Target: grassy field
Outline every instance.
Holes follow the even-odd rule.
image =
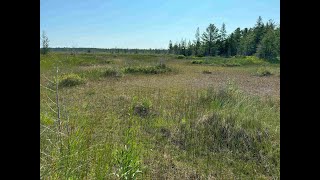
[[[155,55],[86,53],[73,55],[66,53],[51,53],[40,57],[40,171],[41,179],[280,179],[280,69],[279,64],[272,64],[253,57],[235,57],[231,58],[207,57],[198,58],[196,57],[182,58],[172,55],[163,56]]]

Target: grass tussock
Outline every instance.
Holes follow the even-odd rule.
[[[202,73],[205,74],[212,74],[212,72],[208,70],[203,70]]]
[[[160,64],[162,65],[150,66],[141,66],[129,67],[125,67],[123,70],[124,73],[129,74],[139,73],[142,74],[159,74],[173,71],[168,67],[164,64]]]
[[[185,56],[183,55],[179,55],[175,58],[180,59],[185,59]]]
[[[269,69],[265,67],[262,67],[258,68],[258,69],[255,74],[258,76],[262,77],[265,76],[269,76],[273,75],[273,74],[270,69]]]
[[[103,70],[103,72],[102,76],[105,77],[119,77],[123,76],[122,72],[115,68],[107,68]]]
[[[198,59],[200,58],[191,61],[191,64],[202,64],[214,66],[233,67],[239,66],[254,65],[260,65],[267,64],[269,63],[265,61],[254,56],[243,56],[239,57],[226,58],[220,57],[205,57]]]
[[[78,75],[76,74],[66,74],[61,76],[60,75],[58,82],[59,80],[59,87],[71,87],[76,86],[82,84],[86,83],[85,82],[85,80]]]

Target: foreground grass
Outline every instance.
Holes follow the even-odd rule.
[[[93,66],[82,66],[75,56],[72,64],[68,61],[61,61],[66,66],[59,66],[62,72],[77,74],[77,78],[84,78],[86,82],[70,87],[61,88],[59,92],[61,108],[61,126],[56,122],[57,116],[54,100],[56,93],[46,89],[41,88],[40,157],[40,174],[42,179],[123,179],[130,177],[141,179],[206,179],[210,178],[225,179],[279,179],[280,173],[280,120],[280,105],[278,98],[253,96],[239,89],[236,82],[226,81],[219,87],[208,85],[202,86],[184,86],[180,83],[187,74],[198,70],[192,65],[190,60],[178,60],[167,57],[142,57],[139,65],[145,67],[155,66],[162,59],[166,59],[166,67],[175,69],[176,73],[150,75],[142,73],[127,74],[122,77],[114,78],[112,76],[88,75],[89,71],[105,72],[106,68],[121,70],[126,67],[137,67],[139,58],[135,56],[118,56],[104,55],[114,63],[99,64],[100,60],[92,58]],[[64,57],[60,54],[53,58],[44,57],[42,75],[53,78],[55,74],[49,67],[54,67],[54,59],[59,56]],[[250,74],[257,71],[257,66],[249,69],[243,67],[234,72]],[[200,68],[199,72],[206,70],[215,73],[215,69]],[[41,84],[46,85],[47,79],[41,77]],[[215,75],[200,73],[198,77]],[[272,71],[278,71],[271,66]],[[222,70],[228,73],[228,68]],[[264,78],[255,75],[254,78]]]

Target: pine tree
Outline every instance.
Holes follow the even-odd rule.
[[[200,48],[201,44],[200,35],[199,26],[196,31],[195,37],[196,39],[194,43],[195,43],[194,51],[194,55],[197,56],[201,55],[200,54]]]
[[[206,30],[207,31],[202,34],[202,39],[206,48],[206,55],[212,56],[216,54],[216,49],[217,51],[216,45],[217,44],[215,44],[218,38],[218,32],[219,32],[218,28],[216,28],[214,24],[210,24],[207,28]]]
[[[192,51],[193,47],[191,41],[189,40],[188,42],[186,55],[189,56],[193,55],[192,54]]]
[[[42,46],[41,53],[43,54],[47,54],[49,51],[49,40],[45,32],[46,31],[43,31],[41,39],[42,39]]]
[[[257,49],[257,55],[260,59],[261,58],[269,60],[274,60],[277,56],[278,55],[277,48],[277,39],[275,31],[274,31],[270,29],[268,31],[263,38]]]
[[[175,55],[179,54],[179,49],[177,41],[173,47],[174,54],[177,54]]]
[[[172,41],[170,39],[169,44],[169,54],[172,54],[173,50]]]
[[[226,23],[223,23],[219,33],[219,40],[217,42],[218,47],[219,55],[226,55],[226,45],[225,47],[227,35],[225,24]]]
[[[257,47],[258,46],[260,42],[263,37],[264,33],[264,24],[263,24],[261,16],[259,16],[257,20],[256,24],[254,28],[255,38],[255,47]]]
[[[251,31],[246,31],[248,32],[244,34],[240,41],[238,50],[238,54],[248,56],[248,55],[252,55],[256,52],[255,43],[255,36],[253,32]]]

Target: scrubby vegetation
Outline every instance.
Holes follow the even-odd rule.
[[[158,74],[162,73],[169,72],[172,70],[164,64],[160,64],[162,65],[150,66],[142,66],[130,67],[126,67],[123,69],[124,73],[135,73],[152,74]]]
[[[273,74],[269,68],[265,67],[259,67],[256,73],[256,75],[261,76],[269,76]]]
[[[256,76],[257,70],[265,68],[277,75],[279,72],[279,64],[273,64],[252,56],[224,58],[220,57],[202,57],[178,59],[174,56],[167,56],[132,54],[107,54],[79,53],[74,56],[67,53],[51,53],[40,56],[40,172],[40,179],[280,179],[280,121],[279,76],[271,76],[267,78]],[[57,92],[55,82],[59,83]],[[57,65],[59,69],[58,75],[56,71]],[[112,62],[105,64],[105,60]],[[85,67],[83,62],[88,62]],[[60,81],[55,81],[57,76]]]
[[[58,78],[59,86],[62,87],[69,87],[79,85],[84,83],[85,82],[84,79],[79,76],[75,74],[65,74]]]

